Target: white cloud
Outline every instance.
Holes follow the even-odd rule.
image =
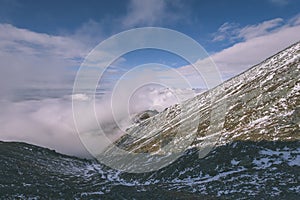
[[[160,0],[151,0],[145,1],[135,0],[131,0],[128,9],[128,15],[124,18],[123,23],[124,27],[129,27],[137,25],[150,25],[148,26],[154,25],[154,24],[163,20],[162,17],[165,11],[166,6],[164,1]]]
[[[33,101],[11,102],[1,101],[1,112],[0,119],[1,127],[0,140],[11,141],[21,141],[39,145],[57,150],[57,151],[72,155],[76,155],[87,156],[88,154],[82,145],[76,132],[72,116],[71,102],[63,99],[45,99],[40,101]]]
[[[147,0],[143,1],[139,0],[130,0],[127,10],[127,15],[122,18],[122,25],[127,28],[132,28],[136,26],[149,26],[160,25],[166,22],[172,22],[180,19],[184,16],[182,12],[177,12],[177,10],[182,10],[183,5],[178,1],[156,0]],[[168,9],[172,6],[172,12]]]
[[[266,21],[265,21],[256,25],[252,25],[244,27],[245,28],[240,29],[237,37],[245,39],[245,40],[260,36],[267,34],[269,34],[269,32],[275,28],[279,27],[283,23],[283,19],[279,18],[278,18],[270,20]]]
[[[23,53],[29,55],[34,55],[39,56],[45,54],[45,53],[52,56],[57,56],[61,58],[65,58],[70,59],[74,57],[83,56],[82,51],[85,47],[83,45],[67,37],[58,36],[54,36],[42,33],[38,33],[25,29],[18,28],[13,26],[9,24],[0,24],[0,48],[1,52],[6,52],[15,53],[13,52]]]
[[[288,4],[289,2],[289,0],[268,0],[269,2],[277,6],[284,6]]]
[[[0,57],[1,61],[0,66],[0,96],[2,99],[14,94],[14,90],[34,87],[38,87],[42,89],[52,88],[54,87],[59,88],[66,87],[66,82],[71,90],[72,80],[75,72],[69,69],[69,67],[79,66],[81,61],[88,52],[89,48],[85,43],[74,36],[58,36],[34,32],[27,29],[18,28],[8,24],[0,24]]]
[[[258,63],[280,51],[296,42],[300,41],[300,35],[299,37],[300,27],[300,16],[298,15],[280,26],[278,25],[282,23],[282,19],[279,18],[267,21],[256,25],[252,25],[239,29],[234,37],[241,37],[245,40],[237,43],[232,46],[212,55],[211,58],[213,59],[221,73],[223,78],[227,79],[236,75],[246,70],[250,67]],[[219,29],[219,32],[225,32],[235,26],[228,23]],[[194,75],[190,72],[191,66],[183,66],[180,70],[184,71],[188,74]]]
[[[277,31],[263,36],[252,38],[246,41],[238,43],[229,48],[225,49],[218,53],[212,55],[212,59],[213,59],[219,68],[224,77],[228,77],[233,76],[264,60],[265,59],[282,50],[292,44],[300,40],[299,34],[300,26],[293,27],[285,27]]]
[[[53,98],[38,100],[15,102],[0,100],[0,107],[1,111],[0,120],[1,127],[0,140],[11,141],[21,141],[46,147],[57,150],[59,152],[66,154],[86,157],[90,156],[81,141],[75,127],[73,116],[71,100],[71,96],[65,96],[61,98]],[[96,99],[95,108],[95,112],[102,127],[105,132],[107,137],[112,141],[120,136],[127,127],[131,124],[130,119],[121,117],[129,114],[123,113],[119,110],[129,111],[132,115],[147,109],[157,109],[160,111],[169,106],[178,102],[178,94],[182,98],[186,99],[190,95],[192,95],[192,91],[182,90],[169,90],[161,87],[153,86],[146,86],[133,93],[130,99],[125,99],[121,101],[113,101],[117,104],[112,104],[116,108],[124,108],[124,106],[129,106],[124,109],[118,109],[118,113],[114,116],[112,113],[110,95]],[[78,110],[81,115],[85,116],[81,125],[85,127],[88,132],[92,132],[98,137],[97,144],[97,149],[104,149],[107,144],[104,137],[98,134],[99,130],[98,124],[93,124],[94,120],[88,117],[84,114],[87,110],[85,105],[88,104],[91,97],[85,94],[77,94],[75,101],[80,101],[84,103]],[[124,90],[120,95],[127,96],[128,91]],[[128,105],[124,105],[124,102],[128,102]]]
[[[232,35],[236,35],[236,33],[235,33],[238,29],[239,24],[226,22],[220,26],[217,32],[213,34],[213,40],[214,42],[218,41],[222,41],[228,38],[232,37]]]
[[[297,14],[297,15],[291,18],[288,22],[289,25],[291,26],[295,26],[300,25],[300,14]]]
[[[105,34],[103,30],[103,27],[105,27],[105,20],[103,20],[100,22],[95,21],[93,20],[89,20],[81,25],[74,33],[70,33],[67,37],[71,38],[74,41],[82,43],[80,44],[85,44],[85,47],[89,47],[92,48],[95,46],[104,39],[104,36]]]
[[[0,134],[0,140],[12,140],[23,141],[57,149],[61,152],[72,154],[86,154],[83,147],[80,143],[73,124],[71,102],[63,99],[47,99],[44,97],[40,97],[39,92],[35,93],[33,97],[42,100],[36,101],[24,101],[23,98],[25,94],[33,92],[31,89],[37,88],[45,93],[49,93],[49,89],[72,89],[74,75],[75,71],[70,70],[69,67],[80,66],[80,59],[82,59],[88,51],[89,47],[80,40],[76,40],[74,35],[66,36],[58,36],[34,32],[27,29],[18,28],[9,24],[0,24],[0,108],[1,112],[0,119],[2,130]],[[18,100],[18,102],[13,102],[10,100]],[[67,94],[59,94],[62,96]]]
[[[232,42],[234,41],[241,40],[247,40],[255,37],[262,36],[269,33],[279,27],[283,25],[284,23],[283,19],[279,18],[275,18],[275,19],[264,21],[264,22],[253,25],[249,25],[242,28],[237,24],[236,23],[232,23],[226,22],[219,28],[217,32],[213,34],[213,40],[214,42],[219,41],[223,41],[227,39]]]

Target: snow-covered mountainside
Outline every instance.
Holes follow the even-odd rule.
[[[94,160],[85,160],[63,155],[47,149],[23,143],[0,142],[0,199],[157,199],[298,199],[300,192],[300,62],[300,43],[297,43],[236,77],[231,79],[211,90],[186,101],[181,105],[175,105],[149,118],[145,117],[138,123],[129,128],[126,135],[116,141],[116,145],[125,150],[137,153],[149,153],[153,155],[164,156],[163,148],[169,143],[180,144],[180,140],[188,140],[189,132],[196,130],[196,134],[187,150],[174,162],[156,171],[141,173],[128,173],[112,169]],[[199,158],[199,150],[209,142],[216,146],[205,157]],[[180,130],[187,132],[179,138]],[[194,122],[198,122],[196,127],[190,126]],[[113,148],[108,148],[105,153],[109,153]]]
[[[271,141],[291,141],[300,139],[300,63],[300,43],[297,43],[239,75],[212,89],[193,98],[186,101],[181,105],[172,106],[155,116],[138,125],[132,127],[128,129],[128,133],[115,143],[127,151],[138,152],[159,152],[162,144],[167,143],[178,131],[175,129],[183,123],[193,121],[197,114],[199,124],[193,146],[200,146],[203,141],[212,134],[218,140],[216,144],[221,145],[232,141],[243,140],[260,141],[264,140]],[[182,107],[185,109],[183,114],[181,113]]]
[[[280,199],[297,199],[300,193],[300,141],[284,142],[279,141],[273,142],[246,142],[239,141],[217,147],[204,158],[199,159],[197,149],[191,149],[183,156],[170,165],[157,171],[139,174],[126,173],[111,169],[95,161],[80,159],[62,155],[48,149],[22,143],[8,143],[0,142],[0,199]]]

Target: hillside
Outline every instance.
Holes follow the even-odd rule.
[[[132,153],[125,155],[115,153],[112,146],[105,151],[103,155],[99,155],[98,159],[103,160],[111,165],[118,164],[127,171],[136,170],[141,173],[129,173],[108,167],[95,160],[87,160],[63,155],[51,150],[29,144],[14,142],[0,142],[0,199],[297,199],[300,193],[300,58],[300,43],[297,43],[217,87],[186,101],[181,105],[175,105],[130,127],[125,135],[114,143],[117,147]],[[151,171],[153,161],[162,160],[169,156],[171,151],[179,157],[158,170]],[[143,157],[134,157],[135,153]],[[142,174],[141,169],[147,170]]]

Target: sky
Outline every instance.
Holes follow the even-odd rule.
[[[79,154],[84,148],[75,149],[74,144],[80,144],[72,119],[72,112],[68,96],[72,90],[76,73],[84,59],[96,45],[115,34],[134,28],[145,27],[159,27],[168,28],[185,34],[193,39],[203,46],[215,63],[224,81],[231,78],[279,51],[300,40],[300,1],[292,0],[253,0],[249,1],[231,0],[139,0],[105,0],[73,1],[69,0],[59,1],[29,0],[25,1],[13,0],[0,0],[0,97],[2,113],[0,119],[3,129],[0,133],[0,140],[20,140],[54,148],[61,152],[72,154]],[[204,87],[201,81],[197,82],[189,63],[175,55],[157,50],[145,50],[128,53],[117,60],[112,64],[111,69],[114,73],[107,73],[104,77],[105,81],[117,80],[119,76],[115,73],[123,74],[134,66],[149,63],[161,63],[168,66],[189,77],[193,82],[192,87],[199,88]],[[103,84],[103,90],[108,88]],[[66,144],[66,140],[73,141]]]

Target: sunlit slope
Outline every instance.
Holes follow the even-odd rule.
[[[196,146],[201,147],[212,134],[215,143],[219,145],[238,140],[243,140],[260,141],[264,140],[271,141],[287,141],[300,140],[300,43],[296,43],[290,47],[258,64],[245,72],[208,91],[180,104],[182,105],[175,105],[152,117],[128,129],[126,134],[115,143],[125,150],[138,153],[145,152],[160,153],[164,146],[172,142],[175,147],[177,143],[175,139],[176,134],[181,134],[182,126],[189,125],[191,121],[197,118],[198,122],[197,132],[196,136],[191,134],[193,141],[192,146]],[[184,137],[189,138],[189,132],[187,131]],[[192,133],[193,127],[189,127]]]

